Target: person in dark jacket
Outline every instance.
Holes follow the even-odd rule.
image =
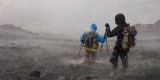
[[[111,32],[110,27],[111,26],[107,23],[105,24],[107,37],[112,37],[117,36],[116,44],[115,45],[114,50],[110,59],[110,61],[112,64],[114,69],[118,68],[118,59],[119,55],[122,61],[124,71],[125,70],[127,70],[129,64],[128,63],[128,58],[127,53],[129,52],[129,48],[127,49],[123,49],[121,44],[122,42],[123,36],[122,32],[123,34],[123,27],[128,26],[130,25],[126,23],[125,20],[125,16],[121,13],[120,13],[116,15],[115,18],[115,23],[117,24],[117,28],[116,26]]]

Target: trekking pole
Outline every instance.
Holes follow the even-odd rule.
[[[103,47],[103,43],[102,42],[100,49],[100,54],[101,52]],[[106,36],[106,30],[104,36],[105,38]],[[104,54],[103,56],[105,57]],[[105,60],[106,62],[106,57]]]
[[[77,62],[78,64],[79,57],[81,52],[82,44],[81,42],[80,47],[78,55]]]
[[[103,46],[103,42],[100,48],[100,53],[101,51]],[[105,38],[106,35],[106,30],[104,36]]]
[[[108,45],[107,40],[107,36],[108,34],[106,33],[110,31],[108,31],[110,26],[109,26],[108,22],[106,25],[105,23],[106,31],[105,36],[106,34],[105,38],[106,36],[106,41],[107,53],[105,58],[105,62],[106,61],[108,53],[109,53]],[[107,30],[107,28],[108,28],[108,29]]]
[[[107,56],[108,54],[108,47],[107,40],[107,36],[106,37],[106,42],[107,52]],[[106,62],[106,58],[105,56],[105,60]],[[107,33],[105,34],[107,35]]]
[[[108,54],[108,50],[107,37],[107,31],[105,31],[104,37],[106,37],[106,42],[107,52],[107,56]],[[101,51],[103,46],[103,42],[100,49],[100,53]],[[106,58],[105,56],[105,60],[106,62]]]

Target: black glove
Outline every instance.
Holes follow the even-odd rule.
[[[107,22],[105,25],[106,29],[106,33],[107,32],[110,30],[110,26]]]
[[[107,22],[105,25],[106,28],[110,28],[110,26]]]

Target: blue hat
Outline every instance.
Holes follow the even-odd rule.
[[[90,27],[90,29],[92,29],[96,31],[97,29],[97,25],[94,23],[92,23]]]

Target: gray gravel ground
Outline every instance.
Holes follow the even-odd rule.
[[[102,53],[98,52],[98,61],[96,64],[90,65],[82,63],[83,61],[85,51],[82,48],[81,54],[77,64],[77,58],[79,50],[79,44],[81,44],[77,41],[67,40],[28,40],[10,41],[0,42],[0,80],[159,80],[160,78],[160,48],[159,50],[160,44],[160,40],[156,39],[158,40],[141,40],[137,41],[137,44],[135,48],[131,49],[131,50],[128,55],[129,55],[129,62],[130,64],[129,68],[127,72],[122,72],[120,71],[122,67],[121,62],[121,60],[119,60],[119,69],[116,71],[112,70],[111,65],[109,61],[109,57],[110,57],[114,46],[113,41],[109,41],[109,52],[107,55],[105,44],[102,51]],[[40,72],[40,76],[39,78],[29,77],[29,75],[34,71],[38,71]]]

